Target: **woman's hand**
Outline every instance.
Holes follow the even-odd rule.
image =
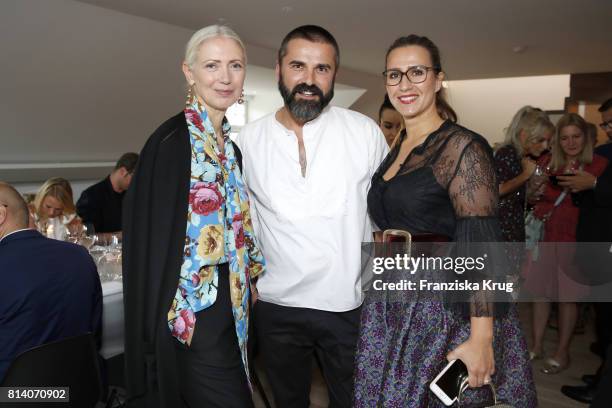
[[[521,160],[523,172],[528,179],[535,171],[537,167],[537,166],[536,162],[531,159],[527,157],[525,157]]]
[[[258,299],[258,293],[255,280],[254,282],[252,279],[250,283],[251,299],[251,306],[254,306]]]
[[[467,341],[461,344],[447,355],[448,361],[459,359],[465,364],[468,370],[468,379],[470,387],[479,387],[491,381],[491,377],[495,371],[495,366],[493,348],[493,318],[487,317],[472,317],[470,320],[470,326],[471,334]]]
[[[479,387],[490,382],[491,378],[495,371],[495,367],[493,349],[491,341],[480,341],[470,337],[467,341],[461,344],[446,356],[449,361],[457,359],[461,360],[466,366],[468,370],[468,379],[470,387]]]

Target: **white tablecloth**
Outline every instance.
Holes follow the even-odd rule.
[[[113,357],[124,352],[124,319],[123,296],[123,287],[121,281],[108,281],[102,283],[103,301],[103,332],[101,352],[100,354],[106,359]]]

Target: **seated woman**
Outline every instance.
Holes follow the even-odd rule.
[[[38,230],[49,237],[57,239],[64,239],[66,235],[66,229],[82,224],[76,214],[76,209],[74,204],[72,188],[68,180],[59,177],[55,177],[47,180],[38,191],[34,200],[34,221]]]
[[[384,100],[379,110],[379,119],[378,117],[379,126],[384,135],[388,145],[391,146],[402,128],[403,128],[403,119],[399,112],[392,105],[387,94],[385,94]]]

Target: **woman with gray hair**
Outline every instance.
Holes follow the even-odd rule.
[[[188,42],[182,67],[189,89],[185,109],[161,125],[151,136],[143,149],[124,203],[123,254],[126,337],[125,349],[127,384],[130,407],[252,407],[247,350],[250,323],[249,318],[254,289],[253,279],[264,271],[264,261],[253,234],[248,197],[241,175],[241,153],[229,137],[231,128],[224,114],[233,103],[241,101],[245,76],[246,57],[243,43],[233,31],[226,26],[213,25],[197,31]]]

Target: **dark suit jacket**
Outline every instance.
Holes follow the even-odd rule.
[[[100,332],[102,315],[102,295],[100,281],[95,264],[86,249],[78,245],[46,238],[35,230],[24,230],[9,235],[0,241],[0,382],[12,360],[20,353],[38,345],[90,332],[97,334]]]
[[[191,168],[190,137],[184,113],[180,112],[162,124],[149,138],[140,154],[139,160],[123,204],[123,281],[124,289],[126,386],[128,393],[128,408],[180,408],[183,404],[180,396],[175,351],[176,340],[172,337],[167,322],[167,315],[177,289],[183,254],[187,216]],[[242,157],[238,148],[234,145],[237,159],[240,166]]]
[[[612,166],[609,164],[604,171],[598,178],[596,188],[578,194],[578,198],[580,213],[577,229],[577,241],[582,242],[612,242]]]
[[[576,197],[580,211],[576,232],[576,238],[579,243],[576,252],[576,262],[580,267],[580,276],[575,277],[578,282],[589,284],[598,285],[612,281],[612,273],[609,272],[612,261],[610,250],[612,243],[612,166],[608,165],[602,174],[598,177],[596,188],[592,190],[588,190],[577,194]]]

